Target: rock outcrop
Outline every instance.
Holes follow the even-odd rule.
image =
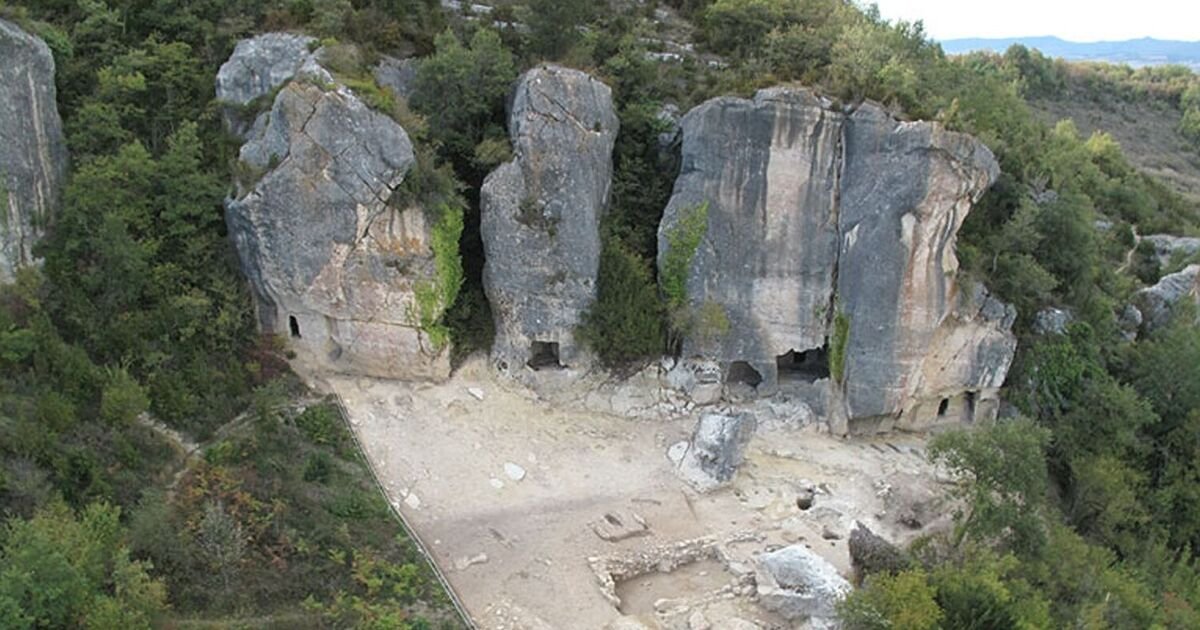
[[[608,202],[612,168],[611,155],[618,127],[609,87],[583,72],[547,65],[526,72],[517,82],[510,106],[509,131],[515,157],[488,175],[481,190],[481,229],[486,256],[484,286],[493,311],[496,334],[492,352],[493,364],[502,372],[515,375],[528,368],[579,367],[587,363],[587,354],[575,340],[574,331],[595,299],[600,250],[599,224]]]
[[[425,325],[444,310],[432,240],[442,218],[417,205],[394,206],[393,194],[414,162],[413,148],[404,129],[389,117],[373,110],[316,64],[321,54],[296,61],[301,42],[289,36],[267,35],[255,39],[275,43],[269,46],[241,44],[218,83],[218,97],[234,103],[278,90],[270,110],[257,121],[239,155],[242,175],[237,196],[227,201],[227,224],[256,299],[260,326],[265,332],[287,335],[300,360],[329,371],[392,378],[445,378],[449,374],[448,349],[431,339]],[[265,55],[266,59],[240,59],[246,54]]]
[[[678,464],[678,470],[681,476],[696,489],[702,492],[710,491],[732,480],[745,457],[745,451],[756,430],[757,424],[755,416],[747,411],[735,414],[706,413],[701,416],[686,450]]]
[[[810,628],[831,628],[837,626],[837,603],[852,591],[850,583],[839,575],[834,566],[803,545],[792,545],[772,552],[759,555],[755,558],[756,570],[756,588],[759,601],[765,608],[779,614],[789,621],[801,621],[807,619]]]
[[[1194,237],[1184,237],[1162,234],[1142,236],[1141,241],[1149,243],[1153,247],[1155,256],[1161,266],[1170,265],[1174,256],[1189,257],[1200,252],[1200,238]]]
[[[224,118],[227,129],[244,140],[249,139],[253,123],[263,120],[262,112],[254,111],[253,105],[296,76],[303,66],[311,72],[318,68],[312,48],[316,41],[313,37],[289,33],[268,33],[238,42],[231,56],[219,69],[216,81],[217,96],[223,105]]]
[[[56,103],[55,64],[50,49],[43,41],[9,22],[0,19],[0,114],[0,252],[0,284],[11,282],[18,268],[35,263],[33,246],[41,238],[57,207],[67,168],[67,151]]]
[[[659,231],[660,280],[684,282],[695,324],[684,342],[684,355],[715,359],[726,369],[726,382],[739,381],[769,392],[780,386],[800,391],[832,418],[848,419],[860,428],[920,427],[958,417],[974,418],[985,399],[993,399],[1007,372],[1017,342],[1009,330],[1016,314],[978,287],[960,287],[956,281],[955,237],[968,211],[998,175],[999,167],[989,150],[970,136],[946,131],[936,124],[900,122],[869,101],[849,112],[805,89],[777,88],[760,91],[752,100],[725,97],[709,100],[683,118],[682,169]],[[697,242],[694,252],[672,252],[672,247]],[[670,278],[681,259],[685,278]],[[698,224],[702,235],[686,234]]]
[[[1147,332],[1163,327],[1170,322],[1175,306],[1182,303],[1190,303],[1200,308],[1200,264],[1193,264],[1178,272],[1164,276],[1153,286],[1138,291],[1134,296],[1135,309],[1140,312],[1143,318],[1142,325]]]

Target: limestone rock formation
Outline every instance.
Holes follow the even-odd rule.
[[[292,79],[305,65],[314,71],[317,67],[312,47],[317,40],[311,37],[288,33],[268,33],[240,41],[231,56],[219,69],[216,81],[217,98],[224,104],[224,115],[226,127],[244,140],[248,139],[254,122],[261,117],[258,112],[244,111],[258,100],[271,94],[274,90]]]
[[[1151,331],[1164,326],[1170,321],[1175,305],[1189,301],[1196,306],[1200,306],[1200,264],[1193,264],[1178,272],[1164,276],[1153,286],[1138,291],[1134,297],[1134,303],[1144,319],[1142,324],[1146,331]]]
[[[431,340],[421,322],[438,316],[446,305],[437,300],[418,301],[417,292],[440,296],[431,235],[442,218],[419,206],[392,207],[392,195],[414,162],[413,148],[404,129],[389,117],[375,111],[308,59],[296,68],[294,80],[279,89],[270,111],[255,124],[249,140],[240,150],[241,179],[237,196],[227,201],[227,224],[256,299],[260,326],[265,332],[286,335],[301,361],[335,372],[394,378],[445,378],[449,373],[448,350]],[[271,69],[250,71],[248,77],[270,74],[272,82],[288,73],[275,70],[294,63],[296,46],[280,46],[279,53],[288,63],[271,58],[241,63],[241,67]],[[273,91],[278,86],[252,81],[255,90],[219,87],[221,98],[244,98],[256,90]],[[274,49],[239,45],[238,51],[257,50],[269,57]]]
[[[761,91],[751,100],[726,97],[709,100],[683,117],[682,169],[659,231],[660,280],[684,282],[694,324],[685,341],[683,354],[717,360],[725,369],[727,382],[739,381],[769,392],[780,386],[800,391],[831,417],[849,419],[861,428],[920,427],[953,416],[973,417],[983,398],[995,398],[1016,348],[1010,329],[1016,313],[978,287],[960,287],[956,281],[955,236],[971,206],[999,174],[998,164],[987,148],[971,137],[943,130],[938,124],[899,122],[872,102],[846,112],[807,89],[775,88]],[[677,250],[691,243],[697,243],[694,252]],[[701,235],[686,234],[699,224]]]
[[[851,584],[838,574],[835,567],[802,544],[798,544],[756,556],[756,588],[759,601],[764,607],[792,621],[808,620],[809,627],[816,628],[836,627],[837,612],[835,605],[851,591]]]
[[[0,114],[0,254],[0,284],[11,282],[18,268],[35,263],[32,246],[40,239],[58,204],[67,169],[67,152],[56,102],[55,65],[50,49],[41,39],[27,33],[14,24],[0,19]]]
[[[573,333],[595,298],[600,249],[599,225],[608,201],[612,168],[611,155],[618,127],[609,87],[585,73],[555,66],[543,66],[528,71],[518,80],[512,99],[509,122],[514,158],[489,174],[482,187],[481,229],[486,256],[484,285],[494,316],[496,335],[492,352],[493,364],[503,372],[516,375],[526,368],[579,367],[587,362],[586,354],[576,341]]]
[[[738,414],[706,413],[702,415],[695,429],[691,440],[678,466],[681,476],[700,492],[707,492],[732,480],[745,457],[745,451],[754,434],[757,424],[755,416],[747,411]]]
[[[399,59],[391,56],[383,55],[372,71],[373,76],[380,87],[389,88],[395,95],[406,99],[412,94],[419,64],[413,59]]]

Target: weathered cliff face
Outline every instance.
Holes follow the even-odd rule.
[[[279,90],[270,112],[260,119],[239,155],[244,174],[237,197],[227,201],[227,222],[244,270],[254,291],[262,330],[287,336],[300,359],[331,371],[394,378],[444,378],[449,374],[448,350],[436,347],[419,326],[417,290],[437,282],[431,239],[434,219],[420,207],[392,208],[388,202],[415,160],[405,129],[388,117],[370,109],[346,87],[333,83],[328,73],[310,64],[297,70],[296,79]],[[247,67],[279,67],[268,60]],[[436,303],[434,316],[446,305]]]
[[[586,362],[585,353],[573,337],[576,326],[595,298],[600,249],[599,224],[608,200],[612,168],[611,155],[618,127],[609,87],[583,72],[546,65],[527,72],[517,81],[510,110],[509,129],[515,158],[489,174],[482,187],[481,229],[486,256],[484,286],[494,314],[496,336],[492,352],[493,363],[502,371],[513,375],[528,367],[576,367]]]
[[[18,268],[34,263],[33,246],[40,239],[58,204],[67,169],[67,152],[56,104],[55,65],[51,52],[43,41],[8,22],[0,19],[0,103],[0,283],[11,282]]]
[[[701,325],[685,340],[684,355],[716,358],[726,370],[726,376],[769,391],[780,385],[809,393],[829,415],[887,428],[899,421],[914,428],[950,417],[958,396],[967,417],[1002,383],[1015,347],[1012,310],[974,289],[963,294],[956,282],[955,236],[969,209],[999,173],[990,151],[971,137],[943,130],[936,124],[898,122],[870,102],[846,114],[807,90],[778,88],[759,92],[753,100],[719,97],[688,112],[683,121],[683,167],[659,231],[660,275],[668,280],[668,261],[686,222],[700,208],[707,208],[707,224],[686,272],[687,299],[693,312],[722,313],[721,326]],[[841,374],[831,374],[829,358],[844,348]]]

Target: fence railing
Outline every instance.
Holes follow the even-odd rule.
[[[415,529],[397,506],[391,500],[376,468],[359,438],[350,419],[348,410],[341,395],[333,393],[338,411],[348,432],[352,437],[368,468],[378,491],[382,494],[389,509],[404,529],[408,537],[415,545],[430,567],[442,587],[447,594],[456,612],[469,630],[479,630],[477,626],[456,592],[435,560],[429,549]]]

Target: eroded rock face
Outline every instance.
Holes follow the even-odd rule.
[[[316,40],[312,37],[288,33],[267,33],[252,38],[240,41],[229,59],[219,69],[216,81],[217,98],[224,104],[224,115],[226,127],[244,140],[248,139],[257,116],[254,112],[243,111],[257,100],[270,94],[277,88],[292,79],[305,65],[316,66],[312,47]]]
[[[489,174],[482,187],[481,229],[486,256],[484,286],[493,311],[496,333],[492,352],[493,364],[504,373],[519,374],[528,366],[536,368],[578,367],[587,363],[586,354],[574,338],[575,329],[595,299],[600,249],[599,224],[608,202],[612,168],[611,155],[618,127],[609,87],[583,72],[545,65],[528,71],[517,81],[508,125],[515,158]]]
[[[41,238],[57,207],[67,168],[67,152],[56,104],[55,66],[51,51],[43,41],[6,21],[0,20],[0,91],[0,283],[11,283],[18,268],[35,263],[32,246]]]
[[[734,414],[720,413],[706,413],[702,415],[678,467],[681,476],[700,492],[708,492],[732,480],[745,458],[745,452],[757,426],[756,417],[751,413],[743,412]]]
[[[1010,364],[1016,340],[1009,331],[1016,313],[978,288],[958,286],[956,279],[955,236],[971,206],[999,174],[998,165],[989,150],[972,137],[944,130],[937,124],[899,122],[871,102],[847,113],[806,89],[777,88],[760,91],[752,100],[718,97],[699,106],[683,117],[683,166],[659,231],[659,276],[668,279],[671,247],[681,241],[688,219],[706,211],[706,226],[686,272],[687,300],[700,321],[722,324],[696,326],[684,342],[684,355],[716,359],[726,370],[726,382],[739,381],[769,392],[780,386],[796,389],[826,404],[829,416],[846,418],[867,428],[889,428],[898,422],[915,428],[946,418],[952,397],[962,397],[963,416],[973,417],[979,403],[994,396]],[[831,374],[830,349],[844,343],[843,373]]]
[[[1200,307],[1200,264],[1189,266],[1178,272],[1164,276],[1153,286],[1138,291],[1133,298],[1137,309],[1144,318],[1142,324],[1146,331],[1151,331],[1169,324],[1175,305],[1188,302]]]
[[[447,348],[436,348],[418,324],[417,288],[437,281],[430,235],[437,219],[419,207],[392,208],[389,202],[414,161],[412,146],[404,129],[390,118],[367,107],[353,92],[337,84],[320,68],[300,68],[294,80],[280,89],[269,112],[256,125],[239,155],[243,173],[237,197],[227,201],[227,224],[256,298],[260,325],[265,332],[285,335],[301,360],[334,372],[394,378],[445,378],[449,371]],[[435,316],[446,305],[435,304]]]

